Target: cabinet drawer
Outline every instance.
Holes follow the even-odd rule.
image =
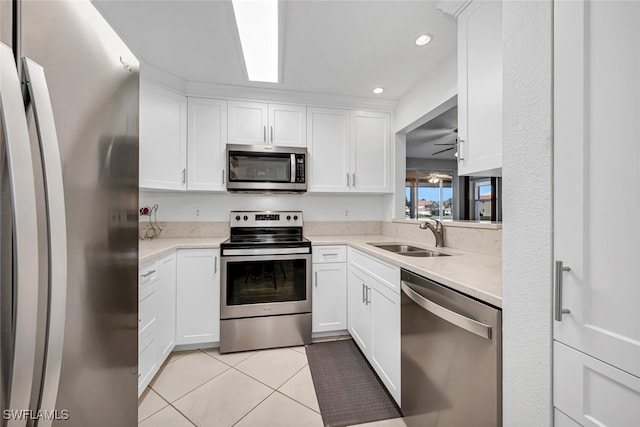
[[[149,381],[156,364],[156,339],[151,326],[139,334],[138,368],[138,379],[139,395],[141,387],[142,389]]]
[[[374,257],[349,247],[348,255],[350,264],[355,266],[362,270],[398,294],[400,293],[400,269],[397,267],[381,261]]]
[[[140,334],[151,328],[152,323],[154,323],[157,315],[156,311],[157,301],[157,289],[155,284],[147,287],[146,290],[150,291],[144,298],[139,301],[138,318],[138,330]]]
[[[146,287],[147,288],[158,280],[158,261],[154,260],[140,265],[139,270],[139,300],[142,300],[145,296]]]
[[[346,262],[347,256],[347,251],[345,245],[340,245],[338,246],[313,246],[312,259],[313,263],[335,263]]]

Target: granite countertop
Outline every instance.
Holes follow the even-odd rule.
[[[381,235],[306,235],[313,245],[347,245],[375,256],[384,261],[435,281],[497,307],[502,306],[502,294],[501,257],[491,256],[455,249],[431,247],[421,242],[405,240],[397,237]],[[139,241],[139,261],[145,262],[172,250],[183,248],[219,248],[220,244],[228,238],[224,237],[194,238],[163,238]],[[408,257],[377,248],[367,243],[391,242],[406,243],[452,255],[444,257]]]
[[[150,240],[139,240],[139,262],[145,262],[172,250],[183,248],[198,249],[219,248],[221,243],[229,237],[223,237],[191,238],[161,238]]]
[[[347,244],[352,247],[375,256],[380,259],[394,265],[430,279],[497,307],[502,307],[502,266],[501,257],[491,256],[455,249],[431,247],[421,242],[411,241],[390,236],[378,235],[323,235],[321,236],[305,236],[315,245],[328,245]],[[367,244],[384,242],[406,243],[432,250],[453,255],[444,257],[411,257],[393,253]]]

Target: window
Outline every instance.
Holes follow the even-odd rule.
[[[474,182],[474,198],[475,218],[479,220],[491,220],[492,202],[492,187],[490,179],[485,181],[478,181]]]
[[[444,219],[453,219],[453,195],[452,174],[447,172],[412,170],[406,170],[405,195],[406,195],[405,216],[406,219],[424,219],[431,218],[443,220]]]

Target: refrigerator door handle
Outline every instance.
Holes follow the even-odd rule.
[[[12,206],[13,248],[14,259],[13,270],[14,283],[2,283],[2,286],[14,286],[13,331],[12,363],[10,369],[10,387],[7,403],[10,410],[28,410],[30,405],[36,349],[37,317],[33,312],[38,300],[39,266],[35,179],[27,122],[20,82],[12,51],[8,46],[0,43],[0,116],[5,144]],[[20,420],[9,420],[7,426],[20,425]],[[3,304],[12,303],[6,300]]]
[[[47,410],[55,409],[58,391],[62,359],[65,323],[67,288],[67,240],[65,202],[61,158],[52,106],[44,70],[39,64],[27,58],[23,58],[24,76],[29,93],[37,130],[44,180],[49,248],[49,281],[50,291],[47,340],[44,375],[42,382],[41,408]]]

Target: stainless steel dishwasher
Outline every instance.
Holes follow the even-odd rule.
[[[501,346],[501,310],[402,269],[401,276],[401,407],[407,426],[434,427],[498,427],[502,425]]]

